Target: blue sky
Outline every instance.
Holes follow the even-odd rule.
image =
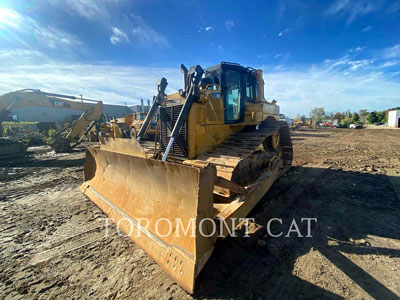
[[[182,76],[179,69],[181,63],[187,65],[200,64],[205,67],[224,61],[236,62],[264,70],[266,100],[276,99],[283,113],[294,116],[298,113],[308,113],[315,106],[324,106],[326,111],[358,110],[362,108],[381,110],[400,105],[400,1],[339,0],[325,1],[301,1],[297,0],[277,1],[192,1],[64,0],[10,1],[0,0],[0,94],[22,88],[37,88],[47,91],[79,95],[100,99],[107,103],[129,104],[138,103],[139,98],[151,98],[155,91],[155,81],[164,75],[169,80],[169,92],[182,87]]]

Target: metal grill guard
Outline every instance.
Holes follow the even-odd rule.
[[[161,151],[165,152],[169,142],[171,133],[174,126],[182,109],[183,105],[174,105],[176,106],[160,107],[160,115],[161,119],[160,134],[161,134],[160,141]],[[178,138],[174,141],[169,154],[175,155],[173,156],[187,157],[188,153],[187,136],[187,121],[185,121],[179,134]]]

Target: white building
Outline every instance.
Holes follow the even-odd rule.
[[[388,126],[391,127],[396,128],[400,128],[400,110],[392,110],[388,112]]]
[[[147,113],[150,109],[150,101],[151,100],[147,99],[147,105],[148,106],[144,105],[144,101],[145,100],[141,99],[141,103],[140,105],[136,105],[130,106],[128,107],[134,112],[143,112]]]

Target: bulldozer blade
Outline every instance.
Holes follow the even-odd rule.
[[[85,174],[85,181],[81,187],[81,191],[85,194],[115,222],[119,229],[125,233],[151,257],[168,275],[188,292],[193,294],[195,279],[213,251],[213,240],[210,226],[201,229],[202,221],[207,218],[213,219],[213,189],[217,171],[213,165],[207,164],[202,167],[197,167],[150,159],[142,155],[140,151],[133,151],[124,149],[128,140],[124,140],[121,145],[117,139],[113,142],[100,146],[88,146],[86,151]]]
[[[101,148],[101,149],[106,150],[110,150],[110,151],[123,153],[131,155],[138,156],[146,158],[146,154],[144,148],[140,145],[138,141],[134,139],[114,138],[103,138],[99,141],[102,143]]]

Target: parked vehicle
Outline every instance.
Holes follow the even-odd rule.
[[[359,129],[363,128],[363,124],[362,122],[358,122],[354,124],[350,124],[349,127],[349,128],[354,129]]]
[[[323,122],[322,128],[323,127],[327,128],[325,127],[328,127],[334,128],[338,127],[328,122]]]

